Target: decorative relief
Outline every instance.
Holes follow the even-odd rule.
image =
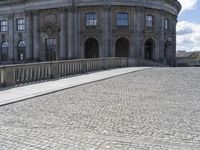
[[[44,18],[45,22],[56,22],[57,20],[56,15],[54,14],[49,14],[45,15],[45,20]]]
[[[1,37],[1,41],[5,41],[5,34],[2,34]]]
[[[18,39],[21,40],[23,39],[22,33],[18,33]]]

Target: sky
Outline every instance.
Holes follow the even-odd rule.
[[[200,0],[178,0],[182,5],[182,9],[180,13],[178,18],[177,29],[177,52],[178,50],[195,51],[200,51]]]

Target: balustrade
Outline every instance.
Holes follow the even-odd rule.
[[[51,62],[37,63],[25,64],[9,65],[0,67],[0,85],[9,86],[24,84],[35,83],[33,82],[43,81],[51,79],[67,77],[74,75],[78,75],[78,74],[96,71],[100,70],[116,68],[123,67],[127,67],[128,65],[128,58],[96,58],[94,59],[87,59],[71,60],[59,61]]]
[[[0,68],[0,87],[3,83],[3,68]]]

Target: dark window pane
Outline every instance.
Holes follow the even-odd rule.
[[[117,16],[117,26],[128,26],[128,13],[118,13]]]

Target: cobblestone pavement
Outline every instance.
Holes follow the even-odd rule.
[[[0,107],[0,150],[79,150],[94,150],[99,149],[118,150],[123,150],[127,149],[132,150],[200,150],[200,68],[156,68],[148,70],[142,71],[110,79],[58,92],[6,106]]]

